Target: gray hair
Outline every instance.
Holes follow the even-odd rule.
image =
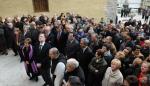
[[[83,38],[81,39],[87,47],[88,43],[89,45],[89,40],[86,38]]]
[[[73,64],[75,68],[79,67],[79,62],[75,59],[73,58],[71,58],[67,60],[67,64]]]

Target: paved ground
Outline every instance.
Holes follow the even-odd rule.
[[[137,13],[133,13],[131,14],[135,16],[132,18],[137,20],[137,21],[141,20],[142,23],[145,23],[144,19],[142,19],[142,15],[138,15]],[[118,22],[120,19],[123,23],[130,19],[132,17],[121,17],[121,15],[119,14],[117,14],[118,18]],[[149,22],[150,18],[149,19],[147,23]]]
[[[13,56],[13,54],[10,50],[9,55],[5,56],[6,55],[0,55],[0,86],[42,86],[43,82],[44,83],[41,77],[39,77],[39,81],[37,82],[31,81],[27,79],[29,79],[26,74],[24,67],[24,64],[19,62],[20,60],[19,56]]]

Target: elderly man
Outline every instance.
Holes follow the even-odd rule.
[[[88,46],[89,40],[86,38],[82,38],[80,42],[80,48],[78,52],[77,53],[76,59],[79,61],[81,67],[82,67],[85,74],[85,78],[87,79],[88,73],[88,66],[91,60],[94,56],[93,52],[92,51]],[[85,83],[86,85],[86,81],[85,79]]]
[[[96,50],[100,48],[98,37],[98,34],[95,33],[91,34],[90,40],[91,38],[91,42],[89,46],[92,50],[94,54],[95,52],[96,54]]]
[[[56,46],[60,52],[64,54],[64,50],[66,45],[68,34],[64,32],[62,28],[64,27],[61,25],[59,25],[57,29],[56,27],[57,32],[56,33]]]
[[[150,40],[145,40],[144,42],[144,46],[142,47],[141,52],[144,56],[144,58],[147,58],[149,56],[150,50]]]
[[[51,59],[51,74],[53,81],[53,85],[55,86],[59,86],[63,83],[62,82],[64,76],[65,68],[66,60],[63,54],[59,53],[59,50],[56,48],[51,48],[49,51],[49,56]]]
[[[53,32],[52,33],[52,28],[50,26],[46,26],[44,29],[46,36],[47,36],[46,41],[48,43],[52,45],[53,46],[55,46],[55,36]]]
[[[80,77],[79,78],[81,81],[84,86],[84,84],[85,78],[84,73],[82,69],[79,65],[79,62],[75,59],[73,58],[71,58],[67,60],[66,71],[64,76],[64,80],[67,81],[69,80],[69,77],[74,76]]]
[[[68,60],[70,58],[75,58],[76,57],[76,53],[78,50],[80,46],[79,47],[79,43],[75,38],[74,33],[69,33],[67,42],[65,50],[65,52]]]
[[[115,55],[117,51],[116,47],[112,41],[112,37],[111,36],[107,36],[104,40],[104,43],[109,44],[110,44],[110,50],[113,55]]]

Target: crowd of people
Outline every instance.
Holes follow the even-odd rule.
[[[146,8],[148,9],[140,9],[142,10],[138,13],[142,14],[142,19],[145,19],[145,21],[148,21],[150,14],[150,8]]]
[[[122,8],[121,11],[121,17],[128,17],[131,12],[131,8]]]
[[[40,16],[31,16],[31,15],[19,17],[17,16],[12,19],[8,16],[4,21],[0,17],[0,54],[7,55],[9,50],[12,49],[15,56],[20,55],[20,62],[24,62],[27,75],[29,76],[29,80],[38,81],[38,77],[41,75],[44,81],[43,86],[149,86],[150,84],[150,24],[144,23],[144,24],[131,18],[122,25],[121,21],[115,25],[112,20],[108,23],[102,19],[99,23],[95,22],[94,18],[89,18],[74,14],[68,13],[61,13],[61,16],[54,16],[50,18],[43,14]]]

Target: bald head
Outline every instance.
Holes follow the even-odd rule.
[[[145,40],[144,43],[145,47],[150,47],[150,40]]]
[[[57,58],[59,54],[59,50],[56,48],[51,48],[49,51],[49,57],[52,59],[57,59]]]

